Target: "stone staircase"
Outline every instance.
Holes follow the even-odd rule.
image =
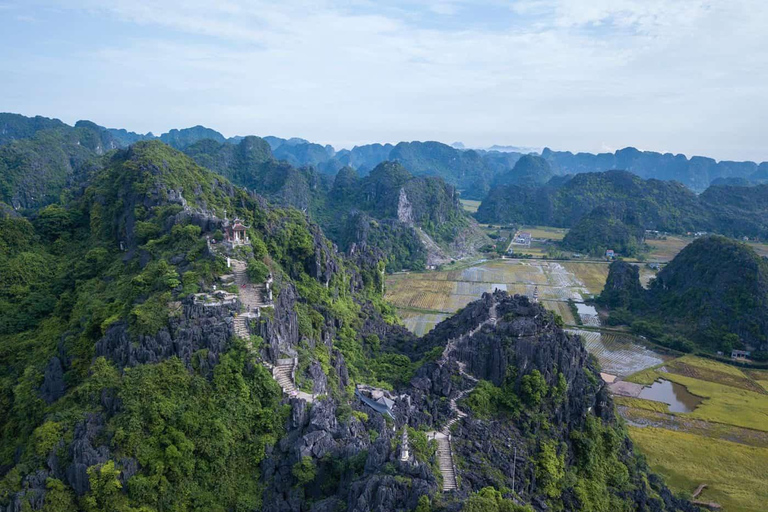
[[[245,307],[247,313],[270,305],[266,299],[266,289],[265,285],[260,285],[256,286],[250,283],[246,270],[247,268],[246,263],[239,260],[231,260],[231,267],[233,272],[235,284],[238,286],[238,294],[241,302]]]
[[[442,433],[438,433],[435,437],[437,444],[437,449],[438,465],[443,478],[443,492],[448,492],[457,489],[456,473],[452,455],[450,437]]]
[[[294,359],[281,359],[276,366],[273,367],[272,372],[273,376],[285,393],[289,395],[295,395],[298,391],[293,381],[292,376],[294,369]]]
[[[248,278],[246,262],[233,259],[230,261],[234,281],[238,288],[238,296],[246,311],[236,316],[234,320],[234,326],[235,334],[244,339],[248,340],[251,334],[246,323],[252,318],[257,318],[260,314],[260,309],[266,307],[272,307],[267,297],[268,297],[266,285],[253,285]],[[273,377],[280,386],[284,393],[292,397],[297,397],[312,402],[312,395],[298,390],[293,380],[293,376],[296,360],[292,359],[279,359],[276,366],[262,360],[263,365],[271,371]]]
[[[473,391],[479,380],[466,372],[466,363],[458,360],[459,373],[474,384],[470,387],[462,391],[450,400],[450,407],[453,414],[440,431],[427,433],[429,439],[435,439],[437,443],[437,449],[438,465],[443,478],[443,492],[448,492],[457,489],[456,470],[452,454],[451,435],[452,426],[468,415],[458,407],[457,403]],[[467,333],[470,338],[484,326],[488,324],[495,325],[497,321],[496,304],[489,309],[489,318]],[[447,343],[441,358],[438,364],[443,364],[448,361],[449,354],[455,349],[456,344],[462,337],[451,340]]]
[[[243,339],[249,339],[250,335],[247,325],[247,317],[239,315],[234,318],[234,326],[235,334],[239,337]]]

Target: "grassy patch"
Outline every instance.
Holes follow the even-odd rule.
[[[656,371],[656,368],[654,367],[636,373],[623,380],[643,385],[650,385],[663,375],[667,374],[662,374]]]
[[[613,401],[619,406],[623,406],[663,413],[669,413],[668,404],[656,401],[646,400],[645,399],[616,396]]]
[[[665,477],[665,481],[674,491],[690,494],[701,482],[709,485],[700,499],[717,502],[730,512],[761,512],[768,501],[768,482],[764,475],[768,474],[768,449],[744,446],[739,444],[666,429],[630,427],[630,434],[639,449],[647,458],[652,469]]]
[[[651,261],[670,261],[686,246],[694,239],[688,238],[681,238],[670,236],[668,236],[666,240],[646,240],[646,243],[651,247],[651,251],[648,255],[647,259]]]
[[[521,231],[529,232],[533,238],[538,238],[559,241],[563,239],[568,230],[563,228],[559,228],[544,226],[538,226],[534,227],[523,227]]]
[[[481,201],[476,200],[460,199],[461,204],[464,210],[472,213],[476,213],[480,205]]]
[[[737,368],[729,365],[693,356],[685,356],[666,365],[666,368],[671,372],[680,375],[696,379],[738,388],[762,394],[765,393],[765,389],[759,384],[747,376]]]
[[[736,377],[747,378],[743,371],[737,367],[712,360],[691,355],[687,355],[678,359],[677,361],[697,367],[731,375]],[[766,373],[766,378],[768,378],[768,373]]]

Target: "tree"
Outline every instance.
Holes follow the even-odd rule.
[[[77,511],[77,507],[75,503],[74,494],[71,489],[67,487],[64,483],[57,479],[49,477],[46,481],[46,488],[47,490],[43,507],[43,512],[73,512]]]
[[[100,466],[91,466],[87,471],[88,476],[91,489],[84,499],[84,507],[87,512],[109,512],[122,511],[126,509],[126,498],[122,492],[122,485],[118,479],[120,472],[115,466],[114,461],[110,460]]]
[[[419,498],[417,506],[414,510],[414,512],[431,512],[432,508],[431,507],[431,503],[429,498],[427,495],[423,495]]]
[[[560,496],[561,492],[560,484],[565,476],[565,462],[564,455],[558,455],[554,441],[549,441],[541,445],[537,461],[536,470],[536,475],[538,482],[540,482],[545,493],[552,498],[556,498]]]
[[[546,381],[539,370],[534,370],[529,374],[522,377],[522,398],[527,404],[534,407],[540,405],[547,392],[548,387]]]

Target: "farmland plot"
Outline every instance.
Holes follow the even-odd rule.
[[[604,372],[621,377],[627,376],[642,370],[664,363],[665,357],[634,342],[632,336],[610,333],[604,333],[582,330],[568,330],[569,333],[581,335],[586,349],[598,358]]]
[[[533,296],[534,290],[538,287],[538,298],[550,309],[557,312],[567,324],[576,324],[575,320],[566,303],[569,298],[580,303],[585,297],[601,292],[607,273],[607,263],[565,262],[521,260],[496,260],[482,262],[465,269],[436,272],[397,274],[387,278],[387,299],[399,308],[408,328],[414,332],[431,329],[435,317],[427,316],[417,318],[413,313],[424,315],[431,313],[450,314],[479,298],[486,292],[491,292],[497,289],[506,291],[510,294]],[[594,323],[591,318],[586,320],[589,325]]]
[[[400,315],[406,328],[418,336],[421,336],[432,330],[438,323],[450,316],[451,315],[440,313],[421,313],[409,311],[401,311]]]

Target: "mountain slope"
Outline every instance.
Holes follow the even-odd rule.
[[[767,349],[768,324],[768,262],[747,245],[719,236],[710,236],[697,239],[686,247],[660,272],[647,291],[640,287],[638,274],[629,275],[621,265],[611,265],[603,300],[610,308],[627,308],[640,320],[650,323],[642,328],[656,332],[676,333],[692,341],[694,346],[711,351],[718,350],[729,351],[742,345],[761,350]],[[654,323],[666,326],[654,327]],[[614,297],[629,298],[619,300]]]
[[[495,188],[479,207],[476,217],[480,222],[517,223],[570,227],[599,205],[619,211],[631,211],[643,228],[677,232],[703,229],[709,222],[707,214],[694,193],[678,183],[655,180],[644,180],[631,173],[623,171],[610,171],[601,173],[579,173],[560,187],[546,186],[533,191],[526,191],[515,185]]]
[[[31,138],[15,140],[0,146],[0,199],[16,208],[35,208],[57,201],[67,187],[74,187],[85,180],[90,171],[94,169],[100,156],[118,146],[107,132],[93,124],[81,121],[73,128],[65,125],[55,128],[37,130]]]
[[[275,208],[159,141],[145,141],[107,155],[78,197],[40,210],[32,222],[18,216],[0,218],[0,279],[5,279],[0,304],[29,322],[4,325],[0,339],[0,505],[3,511],[261,510],[410,512],[421,505],[437,512],[476,508],[489,499],[511,511],[566,509],[694,511],[688,504],[675,498],[633,453],[630,440],[616,420],[611,400],[579,338],[564,333],[553,314],[524,297],[487,294],[420,340],[400,326],[381,297],[381,266],[363,250],[346,259],[298,210]],[[371,190],[381,199],[417,180],[394,165],[375,172]],[[442,494],[440,461],[447,441],[429,441],[425,431],[441,436],[453,424],[447,455],[456,462],[456,491]],[[392,390],[391,415],[377,413],[353,392],[359,384]],[[222,242],[225,210],[244,224],[248,242],[234,247]],[[40,309],[32,313],[19,298],[38,292]]]

